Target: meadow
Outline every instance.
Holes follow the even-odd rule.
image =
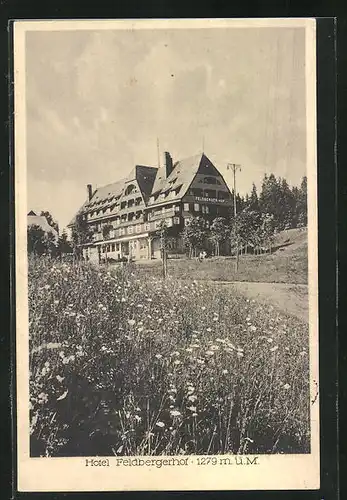
[[[170,276],[165,280],[144,273],[137,267],[130,265],[122,269],[84,264],[64,263],[43,258],[29,258],[30,427],[32,456],[159,455],[243,453],[308,453],[310,448],[308,326],[298,319],[282,314],[270,305],[265,306],[245,297],[229,294],[216,285],[195,280],[182,281]]]

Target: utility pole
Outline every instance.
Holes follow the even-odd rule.
[[[162,261],[162,268],[163,278],[165,279],[167,275],[167,252],[166,245],[167,247],[166,236],[166,225],[165,221],[163,221],[160,228],[161,251]]]
[[[238,164],[227,163],[227,170],[231,169],[233,173],[233,191],[234,211],[235,229],[237,223],[236,219],[237,215],[236,196],[236,171],[241,171],[241,166]],[[236,271],[238,271],[239,263],[239,236],[236,229]]]

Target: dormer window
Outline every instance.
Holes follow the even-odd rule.
[[[130,186],[129,184],[125,190],[124,195],[126,196],[132,193],[136,193],[138,192],[136,186],[134,184],[130,184]]]

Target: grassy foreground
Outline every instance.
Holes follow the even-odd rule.
[[[122,270],[97,269],[85,264],[79,266],[38,259],[29,261],[30,361],[30,404],[31,452],[32,456],[159,455],[239,453],[309,453],[309,369],[307,325],[240,296],[232,296],[213,286],[192,281],[186,283],[170,278],[164,281],[154,277],[140,279],[132,265]]]
[[[287,255],[284,253],[277,252],[271,255],[244,255],[240,257],[238,273],[235,269],[235,259],[230,257],[209,258],[202,262],[195,259],[181,258],[183,259],[168,259],[168,272],[171,277],[186,280],[194,279],[198,280],[217,281],[240,281],[263,282],[307,284],[307,278],[308,274],[307,265],[307,247],[296,250],[295,254]],[[150,273],[152,276],[160,278],[162,271],[161,262],[158,260],[138,264],[138,273],[144,277]]]

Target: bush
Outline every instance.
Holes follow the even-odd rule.
[[[51,263],[42,258],[29,261],[31,442],[31,455],[36,456],[131,455],[247,453],[309,453],[309,379],[308,334],[306,325],[278,314],[271,306],[266,309],[241,297],[231,297],[218,288],[195,282],[185,284],[173,279],[161,280],[157,278],[139,279],[131,266],[115,270],[99,269],[87,264]]]

